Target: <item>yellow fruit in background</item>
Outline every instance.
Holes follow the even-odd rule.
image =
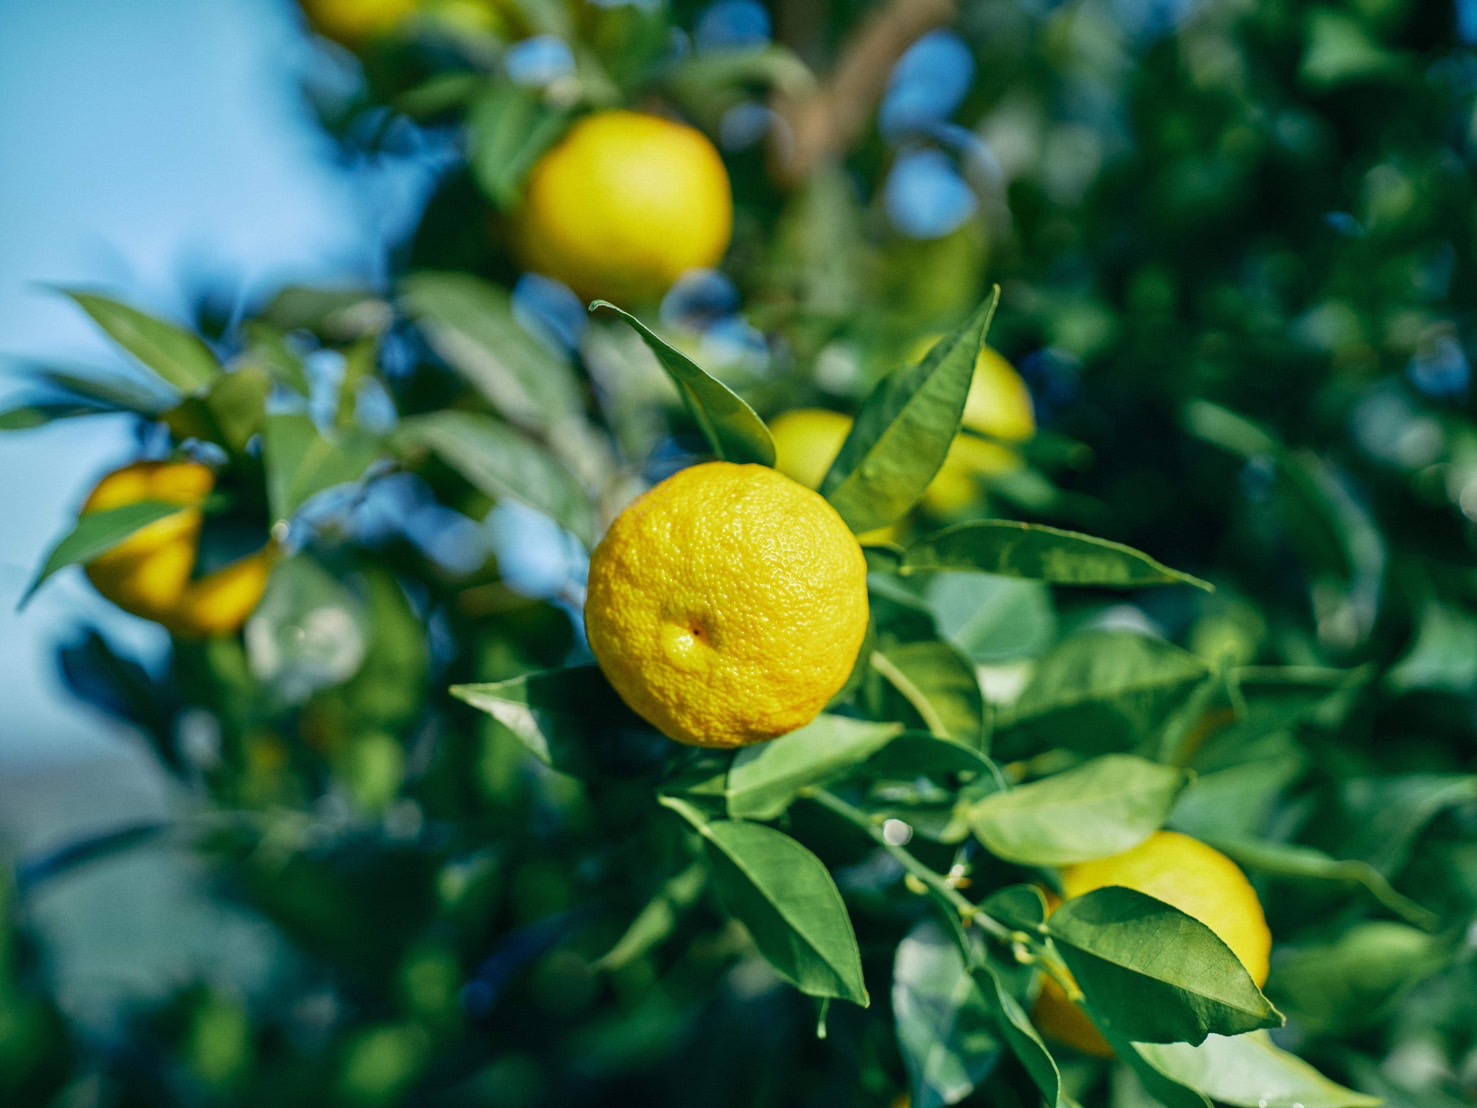
[[[199,463],[139,462],[107,475],[86,499],[82,513],[110,510],[149,500],[181,505],[181,511],[148,525],[84,567],[89,578],[102,595],[126,611],[161,624],[178,634],[197,637],[235,632],[246,620],[264,595],[276,549],[271,545],[204,578],[192,578],[204,523],[202,505],[215,486],[214,473]]]
[[[304,13],[316,31],[326,37],[349,46],[355,46],[367,40],[384,36],[395,30],[418,9],[421,0],[301,0]]]
[[[592,556],[585,618],[591,648],[605,675],[627,704],[670,738],[693,745],[730,749],[778,737],[811,722],[848,680],[863,643],[869,618],[865,560],[857,541],[835,510],[815,493],[769,467],[712,462],[679,472],[635,501],[618,517]]]
[[[656,116],[626,111],[605,111],[585,117],[534,166],[513,225],[515,243],[526,267],[564,282],[585,300],[604,298],[626,307],[660,297],[686,270],[716,266],[726,251],[732,234],[733,208],[729,176],[719,153],[704,135],[689,126]]]
[[[818,490],[851,430],[854,421],[849,417],[827,409],[794,409],[775,418],[769,426],[776,451],[775,469],[808,488]],[[899,524],[894,524],[857,536],[860,542],[871,544],[900,541]]]
[[[984,479],[1001,476],[1018,470],[1023,464],[1020,454],[1008,445],[1026,442],[1036,434],[1036,424],[1030,391],[1009,361],[987,345],[977,359],[962,418],[963,432],[957,437],[939,473],[925,495],[922,506],[931,514],[945,519],[962,513],[979,500],[979,482]],[[918,346],[913,360],[921,360],[938,340],[932,337]],[[974,436],[987,436],[990,442]]]
[[[1107,886],[1122,886],[1150,895],[1177,908],[1209,927],[1237,956],[1259,988],[1268,978],[1272,940],[1257,894],[1239,867],[1219,851],[1181,833],[1160,831],[1132,850],[1114,856],[1067,867],[1060,872],[1066,900]],[[1113,1052],[1082,1008],[1073,1002],[1054,980],[1045,979],[1033,1016],[1039,1030],[1086,1053],[1107,1057]]]
[[[782,414],[770,422],[769,427],[776,451],[775,469],[808,488],[818,489],[838,454],[853,424],[850,417],[834,411],[823,409],[795,409]]]

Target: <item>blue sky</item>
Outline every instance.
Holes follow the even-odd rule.
[[[73,307],[42,285],[80,285],[105,290],[161,314],[183,315],[187,288],[203,273],[253,293],[304,280],[322,283],[374,280],[383,268],[386,229],[396,226],[426,182],[404,166],[352,171],[334,162],[331,147],[303,112],[296,85],[315,53],[289,0],[0,0],[0,358],[106,367],[120,360]],[[55,642],[82,619],[94,620],[138,650],[159,649],[156,629],[108,609],[74,569],[58,577],[20,614],[14,607],[38,560],[67,526],[83,496],[103,472],[135,456],[125,422],[105,417],[0,438],[0,738],[0,767],[23,760],[84,755],[113,739],[102,720],[71,700],[56,677]],[[11,369],[0,369],[0,400],[17,395],[24,383]]]

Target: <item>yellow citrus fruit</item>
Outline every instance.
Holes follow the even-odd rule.
[[[591,557],[586,623],[591,648],[604,673],[628,705],[669,737],[693,745],[730,749],[774,738],[810,723],[848,680],[865,638],[869,615],[865,560],[857,541],[835,510],[817,494],[769,467],[712,462],[681,471],[637,499],[616,520]]]
[[[195,463],[139,462],[111,473],[98,484],[84,504],[83,514],[119,508],[148,500],[180,505],[181,511],[150,524],[84,567],[98,592],[124,610],[159,623],[180,635],[200,637],[234,632],[246,621],[263,596],[276,550],[272,544],[203,578],[193,577],[204,520],[201,506],[214,488],[215,476],[208,467]]]
[[[1122,886],[1148,894],[1177,908],[1209,927],[1233,951],[1259,987],[1265,984],[1269,971],[1272,940],[1257,894],[1239,867],[1219,851],[1181,833],[1162,831],[1125,853],[1064,868],[1061,873],[1064,895],[1068,900],[1107,886]],[[1033,1016],[1038,1027],[1050,1036],[1090,1054],[1110,1057],[1112,1050],[1082,1008],[1070,1000],[1062,987],[1048,977],[1044,982]]]
[[[528,268],[563,281],[585,299],[606,298],[626,306],[659,297],[687,270],[715,266],[726,251],[732,234],[733,210],[730,178],[719,154],[706,137],[691,127],[657,116],[614,109],[585,117],[534,166],[513,225],[515,244]]]
[[[367,40],[384,36],[395,30],[418,9],[421,0],[302,0],[302,7],[311,25],[322,35],[349,46],[355,46]]]

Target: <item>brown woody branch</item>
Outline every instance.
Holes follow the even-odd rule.
[[[884,93],[896,63],[913,43],[930,31],[952,23],[957,13],[957,0],[887,0],[863,22],[846,45],[831,76],[812,93],[799,100],[778,93],[773,105],[781,125],[775,129],[771,153],[775,174],[783,184],[796,185],[818,170],[843,158],[863,133]]]

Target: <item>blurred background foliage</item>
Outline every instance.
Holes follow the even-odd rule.
[[[583,112],[624,106],[682,117],[715,140],[734,180],[735,237],[721,268],[687,274],[656,303],[626,305],[771,418],[801,408],[852,416],[872,385],[956,325],[996,281],[1004,291],[989,341],[1030,393],[1025,422],[965,429],[985,453],[891,536],[976,517],[1036,520],[1119,540],[1216,584],[1216,593],[1054,594],[1037,583],[950,575],[879,606],[878,626],[904,643],[919,620],[975,665],[992,704],[1074,667],[1084,632],[1157,634],[1221,673],[1239,723],[1205,729],[1181,753],[1196,774],[1170,824],[1213,841],[1273,844],[1239,858],[1260,888],[1278,946],[1268,993],[1291,1018],[1282,1041],[1338,1079],[1400,1105],[1445,1108],[1477,1095],[1477,974],[1470,929],[1477,907],[1477,419],[1469,358],[1477,325],[1477,10],[1467,3],[1141,0],[620,4],[550,0],[317,1],[306,14],[322,51],[303,95],[346,160],[419,159],[440,181],[382,288],[286,289],[242,315],[208,294],[191,323],[220,367],[170,383],[37,373],[35,398],[6,427],[116,409],[138,411],[140,454],[160,458],[182,443],[231,475],[205,509],[205,545],[233,551],[232,528],[281,547],[265,598],[239,634],[178,642],[163,673],[83,627],[58,656],[77,696],[130,724],[179,783],[177,816],[19,860],[0,901],[0,1092],[14,1105],[895,1104],[909,1082],[885,995],[868,1012],[838,1005],[818,1040],[814,1004],[782,987],[694,876],[678,825],[652,815],[645,736],[610,735],[604,779],[576,781],[533,762],[504,728],[451,699],[446,688],[588,660],[579,623],[587,544],[635,491],[704,453],[701,436],[637,337],[554,280],[521,268],[511,239],[529,170]],[[54,988],[34,905],[76,868],[159,839],[188,845],[198,883],[247,939],[209,973],[89,1005]],[[887,894],[895,875],[819,809],[791,813],[848,893],[870,979],[884,980],[922,906]],[[1084,1102],[1131,1106],[1145,1095],[1117,1070],[1067,1057],[1063,1071]],[[973,1103],[1037,1104],[1031,1083],[996,1052]],[[1071,739],[1016,736],[1000,759],[1073,759]],[[1172,733],[1168,700],[1134,726]],[[1006,878],[988,858],[969,858],[981,887]],[[1306,667],[1307,681],[1257,675],[1267,666]]]

